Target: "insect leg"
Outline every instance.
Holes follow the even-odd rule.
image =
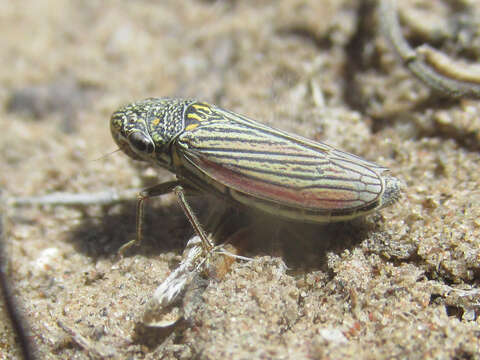
[[[174,180],[152,186],[141,191],[137,196],[136,223],[136,238],[128,242],[120,247],[119,251],[120,256],[123,256],[126,250],[135,245],[137,246],[141,244],[142,238],[143,236],[142,231],[144,216],[144,201],[149,198],[162,195],[168,193],[172,192],[179,184],[178,180]]]
[[[185,197],[184,186],[180,185],[175,186],[173,190],[177,196],[179,203],[192,226],[200,238],[202,242],[205,251],[210,252],[214,247],[211,241],[209,240],[207,235],[193,211],[187,202]]]

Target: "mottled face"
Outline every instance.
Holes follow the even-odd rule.
[[[190,101],[183,101],[174,99],[154,98],[150,98],[145,100],[129,104],[122,107],[112,114],[110,123],[111,131],[114,140],[122,151],[135,160],[146,161],[151,161],[165,168],[170,169],[172,162],[171,158],[170,145],[177,135],[183,131],[183,111]]]

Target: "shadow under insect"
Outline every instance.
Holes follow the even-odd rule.
[[[239,255],[251,257],[266,255],[281,257],[292,271],[302,271],[310,269],[324,269],[326,262],[326,254],[330,251],[337,253],[357,245],[367,237],[369,232],[375,227],[372,221],[362,219],[326,224],[313,224],[291,221],[261,213],[245,207],[231,206],[208,196],[189,196],[188,200],[201,223],[216,245],[228,242],[239,250]],[[118,253],[120,247],[135,237],[136,223],[135,215],[136,201],[132,200],[124,203],[100,207],[83,217],[82,221],[68,236],[67,240],[74,244],[78,251],[94,258],[111,256]],[[181,208],[174,201],[168,202],[149,199],[145,205],[142,243],[127,250],[126,256],[137,254],[149,257],[154,257],[169,251],[182,252],[186,243],[194,232]]]
[[[136,200],[110,206],[104,206],[97,210],[95,215],[89,214],[83,217],[83,221],[69,234],[67,240],[74,244],[78,251],[94,258],[111,256],[117,254],[122,245],[135,238],[136,222],[135,216]],[[183,212],[175,203],[167,204],[152,200],[147,202],[145,206],[144,230],[144,237],[140,246],[134,246],[125,256],[136,254],[152,257],[173,250],[181,252],[189,236],[193,232]]]
[[[366,239],[371,231],[376,227],[373,221],[363,218],[349,221],[323,224],[315,224],[287,221],[261,214],[252,219],[249,228],[249,239],[247,239],[245,249],[241,254],[250,257],[261,255],[280,256],[293,273],[315,270],[327,271],[327,256],[328,252],[340,253],[347,249],[353,248]]]

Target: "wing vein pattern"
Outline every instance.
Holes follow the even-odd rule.
[[[388,169],[356,156],[335,149],[323,143],[316,142],[269,127],[232,112],[211,106],[210,110],[214,113],[211,121],[202,114],[203,118],[193,129],[182,133],[177,139],[177,148],[189,166],[189,170],[198,176],[221,184],[230,189],[255,199],[260,199],[286,206],[307,209],[352,209],[362,208],[378,200],[383,192],[384,184],[381,174]]]

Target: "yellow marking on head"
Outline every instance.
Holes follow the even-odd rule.
[[[195,124],[191,124],[185,127],[185,130],[189,131],[194,129],[200,125],[197,123],[193,123]]]
[[[159,118],[155,118],[152,122],[153,127],[154,126],[157,126],[160,122],[161,120]]]
[[[187,116],[188,118],[193,119],[200,122],[205,119],[201,117],[198,114],[194,113],[188,113]]]
[[[209,105],[204,103],[199,103],[192,105],[196,110],[202,110],[209,114],[212,112]]]

